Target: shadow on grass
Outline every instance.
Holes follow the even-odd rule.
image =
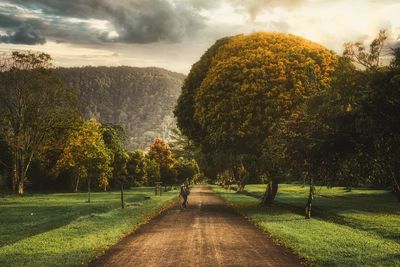
[[[314,219],[318,219],[346,226],[358,230],[372,232],[384,238],[399,242],[400,238],[400,234],[397,230],[398,228],[391,229],[390,227],[383,228],[373,224],[364,223],[338,214],[338,212],[355,214],[360,213],[364,214],[371,213],[371,216],[375,214],[386,213],[396,215],[400,215],[400,211],[395,209],[393,206],[397,204],[393,195],[388,192],[381,195],[356,194],[345,198],[319,198],[318,195],[314,201],[312,216]],[[302,198],[290,199],[284,197],[278,198],[272,206],[262,206],[260,193],[254,193],[246,191],[242,194],[248,196],[259,199],[261,207],[254,211],[247,211],[248,214],[254,216],[261,211],[270,214],[277,214],[277,210],[288,210],[293,213],[299,215],[304,216],[305,210],[306,197]],[[292,219],[295,220],[305,220],[303,219]],[[366,205],[367,200],[370,205]],[[283,195],[288,195],[284,193]],[[289,220],[281,220],[285,221]]]
[[[116,194],[116,198],[109,202],[104,199],[97,202],[94,199],[93,203],[77,202],[75,201],[68,205],[44,203],[42,203],[36,198],[37,203],[32,204],[16,202],[14,205],[12,200],[1,207],[0,226],[0,247],[11,244],[30,237],[65,226],[81,217],[93,214],[101,214],[120,207],[119,200]],[[149,199],[148,194],[144,194],[127,195],[125,200],[129,206]],[[146,193],[146,190],[135,190],[134,192],[142,191]]]
[[[0,247],[6,245],[14,243],[26,238],[64,226],[77,219],[80,217],[93,213],[105,212],[111,209],[111,207],[103,206],[92,206],[88,205],[73,206],[67,205],[57,205],[41,207],[36,205],[25,205],[22,207],[11,207],[2,209],[3,215],[0,220],[0,235],[2,238],[0,241]]]

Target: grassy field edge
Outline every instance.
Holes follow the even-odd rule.
[[[155,197],[135,203],[123,209],[117,208],[101,213],[92,213],[81,217],[73,221],[66,225],[17,241],[17,242],[0,247],[0,266],[79,266],[86,265],[105,253],[105,251],[120,241],[128,235],[136,231],[141,225],[145,224],[169,208],[174,204],[177,198],[177,192],[166,192],[160,197]]]
[[[325,218],[314,218],[309,220],[305,220],[303,215],[279,205],[271,206],[267,208],[259,205],[261,200],[255,195],[251,194],[238,194],[234,192],[227,191],[219,186],[211,186],[211,188],[231,206],[261,230],[266,233],[278,244],[291,250],[308,265],[313,266],[399,266],[400,262],[400,254],[395,251],[400,251],[400,243],[393,238],[383,237],[370,229],[356,228],[352,225],[340,224]],[[399,216],[394,213],[392,219],[397,220]],[[354,210],[355,214],[361,211]],[[289,195],[295,197],[295,195]]]

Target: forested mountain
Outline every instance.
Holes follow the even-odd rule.
[[[184,75],[157,68],[145,68],[127,67],[124,66],[120,67],[92,67],[70,68],[60,68],[56,69],[56,73],[69,85],[78,89],[79,95],[82,105],[82,111],[86,119],[94,117],[103,123],[108,123],[119,124],[125,129],[127,136],[127,146],[129,149],[144,148],[157,136],[168,138],[170,132],[175,126],[175,120],[172,113],[184,79]]]

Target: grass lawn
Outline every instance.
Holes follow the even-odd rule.
[[[304,188],[298,185],[280,185],[275,205],[267,207],[261,207],[259,198],[264,194],[265,185],[247,185],[245,194],[238,194],[234,192],[228,192],[218,186],[212,186],[213,190],[235,206],[238,210],[245,214],[260,227],[292,250],[301,257],[307,260],[311,265],[320,266],[400,266],[400,204],[390,192],[382,190],[354,190],[348,193],[342,188],[336,188],[330,189],[317,187],[317,195],[313,203],[313,218],[309,220],[304,220],[304,206],[308,195],[308,188]]]
[[[86,203],[87,193],[41,194],[27,195],[23,197],[13,196],[0,197],[0,266],[75,266],[85,264],[95,257],[102,254],[106,248],[116,243],[124,236],[132,231],[163,207],[167,201],[171,200],[177,195],[176,191],[165,193],[161,196],[154,196],[154,188],[136,188],[125,191],[125,200],[128,206],[124,209],[120,208],[119,192],[106,192],[92,193],[92,203]]]

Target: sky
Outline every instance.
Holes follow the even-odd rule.
[[[344,42],[365,41],[366,44],[375,37],[380,29],[386,29],[390,36],[389,42],[400,42],[400,0],[221,0],[0,0],[0,54],[16,50],[44,51],[53,57],[55,66],[117,66],[122,65],[143,67],[150,66],[160,67],[187,74],[191,67],[216,40],[225,36],[263,31],[291,33],[319,43],[341,54]]]

